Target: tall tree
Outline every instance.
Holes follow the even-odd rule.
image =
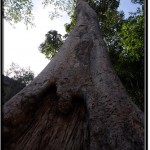
[[[68,38],[54,58],[38,76],[32,81],[30,85],[25,88],[5,104],[3,110],[3,141],[5,149],[13,149],[17,150],[24,149],[38,149],[42,150],[73,149],[97,150],[101,149],[106,150],[144,150],[144,119],[143,114],[130,99],[115,72],[109,59],[105,43],[102,38],[96,14],[94,10],[83,0],[78,0],[76,8],[77,10],[77,21],[75,26]]]
[[[130,96],[135,104],[143,111],[144,111],[144,12],[144,8],[143,6],[144,2],[143,0],[139,1],[135,0],[131,2],[136,3],[137,3],[141,5],[142,6],[142,10],[138,9],[139,10],[135,13],[130,13],[130,17],[128,19],[124,19],[124,15],[123,12],[117,10],[117,9],[119,5],[119,1],[117,0],[106,1],[102,0],[98,1],[93,0],[88,2],[90,3],[90,4],[96,12],[97,13],[100,26],[102,33],[102,35],[106,43],[112,63],[118,75]],[[68,35],[73,28],[74,28],[76,21],[76,10],[74,10],[71,16],[71,22],[65,24],[65,28]],[[52,52],[53,55],[56,51],[51,51],[51,48],[47,48],[45,52],[46,57]],[[50,45],[52,45],[51,42]]]

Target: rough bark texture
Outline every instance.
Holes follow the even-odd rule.
[[[116,74],[113,69],[108,56],[106,46],[102,39],[96,14],[90,6],[86,2],[79,0],[77,3],[77,22],[75,27],[66,41],[52,61],[47,66],[33,81],[30,85],[26,87],[5,104],[3,110],[3,145],[5,150],[82,150],[144,150],[144,119],[143,114],[130,99]]]

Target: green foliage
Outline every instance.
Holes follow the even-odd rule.
[[[76,15],[76,10],[74,9],[73,13],[70,18],[71,18],[71,22],[69,24],[67,23],[63,26],[65,26],[65,29],[67,33],[71,32],[71,31],[74,27],[76,22],[77,14]]]
[[[112,48],[110,52],[111,59],[115,68],[116,71],[122,82],[126,88],[132,99],[139,107],[142,110],[144,110],[144,17],[143,10],[139,10],[135,13],[132,13],[128,19],[124,20],[120,32],[118,32],[119,38],[118,37],[117,47],[113,50]]]
[[[3,9],[2,17],[11,24],[17,23],[23,21],[24,21],[25,24],[28,28],[28,25],[33,25],[31,26],[35,25],[33,23],[34,16],[33,18],[32,11],[33,5],[31,0],[3,0],[3,6],[2,11]]]
[[[10,68],[6,71],[5,72],[5,76],[7,76],[19,82],[27,85],[31,83],[30,82],[34,79],[34,75],[33,71],[31,71],[29,67],[25,69],[20,67],[20,66],[12,62],[12,65],[11,63]]]
[[[131,0],[132,3],[137,4],[144,5],[144,0]]]
[[[127,60],[125,61],[118,59],[114,65],[116,71],[122,82],[130,96],[135,103],[140,109],[144,111],[144,58],[142,58],[138,61],[132,61],[132,62]]]
[[[43,3],[44,7],[48,6],[49,5],[53,6],[54,8],[54,10],[51,10],[49,13],[50,19],[54,19],[56,17],[60,17],[62,12],[64,12],[62,11],[69,13],[67,14],[71,16],[73,11],[75,7],[75,5],[74,0],[44,0]]]
[[[120,41],[120,45],[123,45],[123,50],[121,54],[121,58],[124,59],[128,59],[128,61],[138,61],[142,58],[140,57],[144,57],[144,14],[142,10],[140,11],[139,11],[134,15],[132,14],[123,24],[121,30],[122,35],[121,36]]]
[[[90,0],[88,1],[91,7],[93,7],[93,8],[96,12],[98,16],[99,21],[102,22],[103,19],[106,19],[105,13],[108,11],[114,10],[112,11],[116,10],[117,10],[117,9],[119,6],[120,0],[98,0],[100,1],[94,0]]]
[[[61,37],[61,34],[58,34],[56,30],[50,30],[45,36],[45,40],[41,45],[40,43],[39,50],[39,51],[45,55],[46,57],[46,58],[50,59],[54,57],[57,52],[59,47],[63,44],[63,41]]]
[[[118,12],[115,10],[113,11],[112,9],[111,11],[107,11],[105,14],[105,16],[106,18],[101,21],[103,22],[100,22],[101,26],[102,34],[106,42],[106,43],[110,50],[111,45],[115,46],[114,45],[115,41],[116,43],[116,39],[118,41],[119,38],[118,38],[121,27],[123,22],[124,16],[123,12]]]
[[[114,50],[114,44],[117,44],[118,40],[119,40],[118,35],[119,37],[119,32],[121,28],[123,21],[124,17],[124,13],[120,11],[121,12],[117,11],[118,6],[119,8],[119,2],[121,1],[116,0],[106,1],[106,2],[103,0],[102,1],[99,5],[96,5],[96,11],[98,15],[99,22],[102,33],[102,35],[104,39],[105,40],[109,50],[111,50],[112,47],[112,45]],[[117,48],[117,45],[116,46]]]
[[[2,17],[12,25],[14,25],[14,23],[18,23],[19,22],[24,21],[25,24],[28,29],[28,27],[29,25],[34,26],[33,19],[34,21],[34,17],[32,13],[33,5],[32,0],[3,0]],[[54,7],[54,10],[50,10],[49,15],[50,19],[54,19],[54,17],[58,17],[61,16],[62,11],[64,11],[68,13],[68,15],[72,15],[73,10],[75,6],[75,4],[73,0],[43,0],[42,4],[43,4],[45,8],[46,6],[50,5]]]

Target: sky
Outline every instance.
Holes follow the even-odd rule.
[[[46,56],[42,54],[38,49],[39,45],[43,42],[44,42],[45,36],[46,33],[51,30],[57,30],[60,34],[64,35],[65,31],[64,24],[70,22],[70,18],[69,17],[66,13],[62,13],[63,17],[52,20],[49,19],[48,12],[53,8],[50,6],[45,9],[41,6],[42,0],[35,0],[33,2],[35,1],[34,6],[33,13],[35,18],[34,22],[36,26],[37,27],[30,28],[26,31],[26,27],[23,23],[19,23],[15,25],[14,29],[9,23],[4,20],[4,28],[3,37],[4,41],[3,45],[3,68],[5,72],[10,66],[12,62],[13,62],[24,68],[30,67],[33,72],[34,72],[36,77],[41,71],[42,71],[49,62],[50,61],[44,57]],[[123,10],[125,13],[125,17],[126,17],[130,16],[128,12],[135,12],[137,8],[137,5],[133,4],[131,4],[131,0],[120,0],[120,5],[118,9],[119,10]]]

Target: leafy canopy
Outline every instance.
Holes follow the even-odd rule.
[[[63,41],[61,37],[61,33],[60,35],[56,30],[50,30],[50,32],[49,30],[45,36],[45,40],[44,42],[40,44],[39,49],[39,51],[45,55],[46,57],[46,58],[50,59],[54,57],[54,56],[57,52],[59,48],[63,43]]]
[[[143,9],[138,9],[137,12],[133,13],[130,14],[129,18],[123,21],[120,31],[118,32],[119,38],[118,37],[117,48],[113,47],[110,52],[111,59],[113,63],[115,69],[118,75],[126,88],[132,99],[139,107],[142,110],[144,110],[144,16]]]
[[[25,24],[28,28],[28,25],[34,26],[33,21],[34,18],[32,13],[33,5],[32,0],[3,0],[2,17],[11,24],[14,25],[12,24],[17,23],[23,21],[24,21]]]
[[[120,45],[123,45],[123,50],[121,54],[121,58],[124,59],[128,59],[128,61],[136,61],[140,60],[140,58],[144,56],[144,14],[143,10],[138,9],[138,11],[130,16],[123,24],[121,30],[122,35],[121,36],[120,41]]]
[[[2,17],[12,25],[14,25],[16,23],[23,21],[27,28],[28,28],[29,25],[34,26],[34,22],[33,24],[34,19],[33,12],[32,14],[33,6],[34,6],[32,0],[3,0],[2,15]],[[74,10],[75,4],[73,0],[43,0],[43,2],[42,3],[44,8],[49,5],[53,6],[54,8],[54,10],[50,10],[49,15],[51,20],[52,19],[55,17],[61,16],[61,12],[64,11],[68,13],[70,16],[72,13],[73,8]]]

